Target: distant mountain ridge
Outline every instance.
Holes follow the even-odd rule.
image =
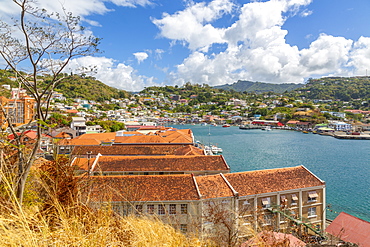
[[[292,91],[296,89],[304,86],[304,84],[287,83],[285,84],[275,84],[271,83],[257,82],[239,80],[235,83],[216,86],[213,88],[228,90],[234,90],[238,92],[252,92],[261,93],[268,92],[283,93],[287,91]]]

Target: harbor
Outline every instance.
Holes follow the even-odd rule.
[[[198,125],[179,125],[174,127],[192,129],[196,140],[214,143],[223,150],[222,154],[233,172],[296,166],[297,165],[304,165],[326,182],[327,192],[327,219],[334,219],[341,210],[370,222],[370,199],[366,196],[369,191],[370,183],[368,179],[370,172],[369,162],[370,158],[370,142],[334,138],[330,136],[310,134],[304,134],[298,131],[289,131],[278,129],[270,131],[263,131],[259,129],[243,130],[236,126],[231,126],[230,128],[212,127],[209,136],[209,128]]]

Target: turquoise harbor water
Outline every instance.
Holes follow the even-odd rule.
[[[275,168],[303,165],[325,182],[327,187],[327,203],[329,207],[327,213],[328,219],[334,219],[339,212],[343,211],[368,221],[370,221],[370,141],[364,140],[342,140],[331,137],[284,130],[263,131],[259,130],[241,130],[237,127],[224,128],[220,126],[179,125],[175,128],[189,128],[193,131],[195,138],[205,144],[216,144],[223,149],[223,156],[233,172]]]

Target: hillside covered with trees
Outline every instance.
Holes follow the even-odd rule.
[[[88,100],[92,100],[98,102],[102,102],[105,100],[109,100],[112,98],[127,98],[129,95],[129,93],[123,90],[117,89],[109,86],[90,76],[78,75],[73,75],[63,74],[64,78],[60,84],[56,86],[55,91],[63,94],[67,98],[73,99],[74,98],[79,98]],[[14,77],[15,75],[12,71],[8,70],[0,70],[0,85],[8,85],[12,88],[18,87],[18,84]],[[42,82],[39,86],[45,86],[52,80],[48,75],[38,78]],[[10,97],[10,92],[1,87],[0,94],[6,97]]]
[[[257,93],[272,92],[279,93],[279,94],[299,88],[303,86],[303,84],[294,84],[294,83],[276,84],[272,83],[256,82],[239,80],[235,83],[231,84],[227,84],[214,87],[218,89],[230,90],[234,90],[238,92],[249,92],[249,93],[253,92]]]
[[[305,97],[312,100],[316,99],[327,100],[334,100],[349,101],[359,99],[370,99],[370,77],[364,77],[325,77],[318,79],[309,79],[307,84],[303,87],[295,90],[292,92],[292,96],[296,95]]]

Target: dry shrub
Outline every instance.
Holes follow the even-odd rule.
[[[211,246],[199,240],[187,237],[170,226],[156,220],[133,216],[121,217],[114,214],[110,207],[97,209],[92,209],[78,201],[77,181],[67,159],[60,159],[55,162],[43,164],[30,181],[32,190],[37,194],[39,203],[35,204],[29,203],[20,205],[13,194],[13,200],[0,200],[0,246],[38,246],[42,247],[59,246],[136,246]],[[3,190],[9,189],[6,193],[11,194],[11,185],[2,177]]]

